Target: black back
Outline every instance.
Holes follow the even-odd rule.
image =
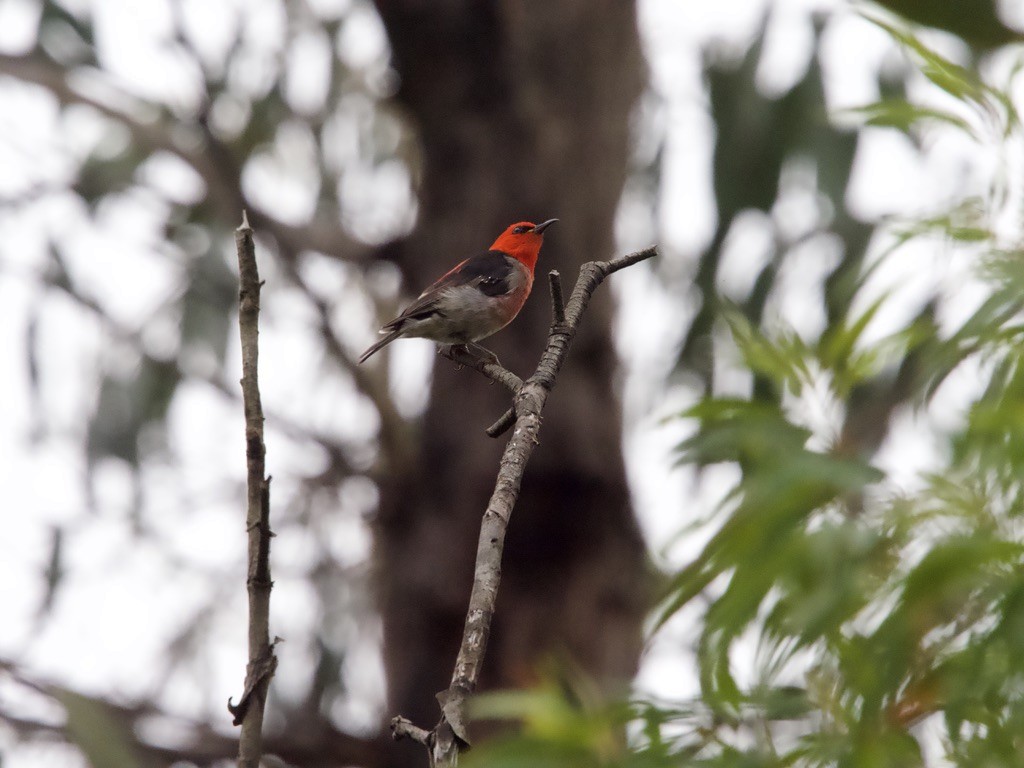
[[[479,284],[479,290],[487,296],[499,296],[510,292],[513,267],[508,256],[500,251],[492,250],[472,257],[467,260],[460,271],[460,275],[467,283],[479,278],[483,278]]]

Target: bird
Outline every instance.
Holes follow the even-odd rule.
[[[382,348],[399,338],[406,337],[426,338],[447,345],[462,345],[494,363],[498,359],[488,350],[476,343],[502,329],[516,317],[531,292],[535,267],[543,241],[544,231],[559,219],[549,219],[539,224],[525,221],[512,224],[503,231],[487,251],[463,260],[428,287],[398,316],[384,325],[380,330],[384,337],[369,347],[359,358],[360,365]]]

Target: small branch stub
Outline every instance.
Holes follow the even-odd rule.
[[[516,418],[514,407],[509,407],[494,424],[486,428],[485,433],[492,438],[497,438],[509,430],[515,422]]]
[[[553,322],[557,327],[565,323],[565,311],[562,287],[560,277],[560,273],[556,270],[549,271],[549,285],[552,302],[553,318]]]
[[[250,663],[246,677],[246,687],[237,705],[233,703],[233,699],[229,698],[227,708],[233,717],[232,724],[238,726],[243,724],[255,697],[261,695],[265,698],[265,691],[277,668],[277,658],[273,652],[275,643],[271,643],[268,649],[268,654],[257,661],[254,665]]]
[[[405,738],[409,738],[425,746],[430,746],[432,733],[429,731],[415,726],[412,722],[405,718],[400,716],[395,716],[391,721],[390,726],[392,734],[392,738],[397,741]]]

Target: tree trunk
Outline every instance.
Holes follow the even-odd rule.
[[[644,75],[633,3],[616,0],[555,0],[541,5],[513,0],[377,0],[401,80],[398,100],[409,110],[420,135],[424,160],[418,227],[393,252],[414,291],[457,261],[487,246],[504,227],[517,220],[561,219],[548,231],[538,267],[537,289],[515,323],[487,342],[506,366],[523,376],[534,369],[551,319],[545,272],[557,267],[570,290],[581,262],[614,255],[613,222],[627,167],[631,112]],[[612,304],[607,289],[596,296],[547,408],[541,443],[534,454],[510,528],[498,606],[484,677],[486,688],[520,686],[534,680],[550,660],[567,660],[606,686],[628,682],[636,668],[646,596],[644,547],[631,511],[621,452],[620,410],[615,391],[616,360],[611,338]],[[441,361],[436,366],[429,405],[422,424],[416,468],[383,487],[376,542],[390,714],[402,714],[429,728],[440,715],[433,694],[447,687],[464,620],[480,519],[493,485],[503,440],[490,440],[482,431],[510,404],[507,394],[475,373]]]

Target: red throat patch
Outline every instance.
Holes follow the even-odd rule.
[[[530,222],[519,222],[508,227],[492,244],[491,249],[503,252],[514,258],[526,266],[533,273],[543,241],[543,234],[532,231],[536,225]]]

